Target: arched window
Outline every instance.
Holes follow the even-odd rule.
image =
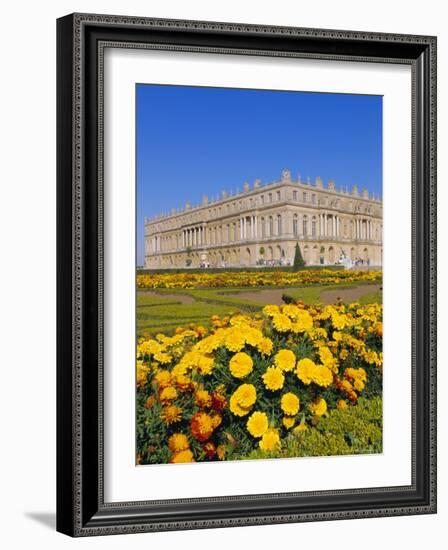
[[[265,219],[263,216],[261,219],[261,232],[263,239],[266,235]]]
[[[273,217],[271,216],[269,216],[269,235],[272,236],[273,236],[274,232],[274,228]]]
[[[297,214],[294,214],[293,221],[293,232],[294,236],[297,236],[298,234],[298,218]]]
[[[282,234],[282,218],[280,214],[278,214],[277,217],[277,234],[280,235]]]
[[[303,234],[306,238],[307,234],[308,228],[308,222],[307,217],[308,216],[304,215],[303,220]]]
[[[317,227],[316,221],[316,217],[313,217],[312,220],[312,237],[316,237],[317,233],[317,232],[316,225]]]

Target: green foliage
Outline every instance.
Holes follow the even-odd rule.
[[[372,399],[361,398],[358,404],[343,410],[333,409],[326,417],[322,417],[315,427],[309,427],[298,435],[291,433],[282,441],[282,448],[278,451],[265,452],[258,449],[241,458],[253,459],[258,458],[281,458],[342,455],[353,454],[382,453],[382,400],[380,396]]]
[[[305,263],[303,259],[299,244],[297,241],[295,248],[295,252],[293,264],[292,268],[294,272],[304,268],[305,267]]]

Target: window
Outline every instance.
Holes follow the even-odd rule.
[[[265,237],[266,235],[266,233],[265,220],[263,216],[261,219],[261,229],[262,237]]]
[[[295,200],[296,202],[297,198],[297,191],[293,191],[293,200]]]
[[[303,234],[306,238],[307,234],[307,224],[308,222],[306,214],[303,218]]]
[[[277,217],[277,234],[280,235],[282,234],[282,218],[280,214],[278,214]]]
[[[274,233],[274,229],[273,218],[271,215],[269,218],[269,234],[271,237]]]
[[[261,198],[261,204],[264,204],[264,195],[261,195],[260,200]]]
[[[316,219],[317,218],[313,217],[312,222],[312,236],[315,237],[316,237]]]
[[[281,192],[279,191],[278,190],[276,194],[277,200],[278,201],[280,201],[281,197]]]
[[[293,232],[294,236],[297,236],[298,234],[298,217],[296,213],[293,218]]]
[[[272,193],[269,193],[268,198],[269,196],[269,202],[272,203]]]
[[[312,194],[311,198],[312,200],[312,204],[316,204],[316,194]]]
[[[307,202],[307,193],[305,192],[303,192],[303,202]]]

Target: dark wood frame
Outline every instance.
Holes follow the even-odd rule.
[[[436,37],[431,37],[190,21],[167,20],[84,14],[72,14],[57,21],[57,227],[58,357],[57,386],[57,530],[72,536],[79,536],[291,522],[432,513],[436,511],[436,138]],[[412,408],[413,414],[412,485],[403,487],[256,495],[110,504],[104,502],[102,472],[102,336],[103,185],[102,180],[102,58],[104,47],[121,47],[170,49],[207,52],[409,64],[412,68],[412,208],[413,212],[412,257]]]

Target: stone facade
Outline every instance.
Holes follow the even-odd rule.
[[[221,267],[292,264],[297,241],[307,265],[332,264],[340,263],[375,266],[382,266],[382,203],[379,197],[370,196],[365,188],[360,194],[356,185],[350,191],[336,188],[333,180],[324,186],[322,179],[318,177],[313,184],[292,179],[289,170],[283,170],[281,180],[262,185],[257,179],[251,188],[246,182],[243,191],[233,195],[223,191],[220,198],[210,202],[205,196],[201,205],[193,207],[187,203],[184,209],[179,210],[173,209],[170,214],[145,220],[145,269],[210,266]]]

